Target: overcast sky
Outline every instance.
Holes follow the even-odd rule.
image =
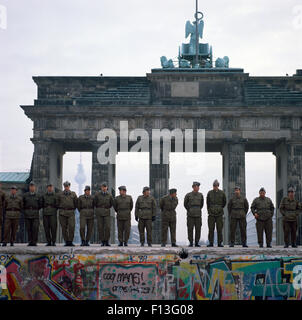
[[[96,76],[102,73],[106,76],[146,75],[152,68],[160,67],[160,56],[165,55],[169,58],[176,58],[179,46],[184,40],[185,21],[193,19],[195,0],[52,0],[0,0],[0,171],[29,171],[32,157],[33,147],[30,139],[32,135],[32,122],[24,114],[19,105],[33,104],[36,94],[36,87],[32,80],[32,76],[52,76],[75,75]],[[209,42],[213,47],[215,58],[229,55],[231,67],[240,67],[252,75],[262,75],[275,76],[295,73],[298,68],[302,69],[302,43],[301,39],[302,23],[302,2],[298,0],[219,0],[203,1],[199,0],[200,9],[204,14],[205,27],[203,42]],[[246,159],[247,193],[251,200],[256,196],[260,185],[265,185],[274,201],[274,177],[275,163],[274,156],[270,154],[247,154]],[[128,166],[118,165],[117,174],[117,183],[128,184],[134,198],[141,193],[142,186],[148,184],[148,164],[147,159],[139,164]],[[171,156],[171,185],[179,188],[180,198],[190,190],[192,181],[196,178],[183,173],[181,164],[175,164]],[[205,176],[199,176],[205,192],[211,187],[212,180],[217,177],[221,179],[221,155],[207,155],[207,170]],[[64,177],[74,175],[80,155],[66,154],[64,164]],[[83,162],[90,182],[89,175],[90,155],[83,155]],[[4,7],[7,14],[7,27],[4,26]],[[180,209],[179,216],[184,216],[184,212]],[[205,229],[202,236],[206,237]]]

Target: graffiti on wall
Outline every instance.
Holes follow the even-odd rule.
[[[276,299],[302,300],[302,257],[246,256],[229,256],[219,257],[204,255],[190,256],[182,261],[178,255],[126,255],[120,254],[94,255],[67,254],[61,255],[35,256],[0,254],[0,300],[134,300],[138,299],[159,300],[171,299],[182,300],[239,300]]]

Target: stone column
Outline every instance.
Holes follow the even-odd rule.
[[[242,195],[246,195],[245,169],[245,140],[228,140],[224,142],[222,153],[223,157],[223,189],[225,193],[227,198],[227,203],[234,193],[234,189],[236,185],[240,186]],[[224,244],[229,244],[229,226],[229,217],[226,204],[224,212]],[[236,232],[236,239],[235,244],[241,244],[240,232],[238,225]]]
[[[105,180],[108,184],[108,190],[115,198],[116,180],[116,164],[100,164],[97,158],[97,152],[100,145],[93,145],[92,158],[92,190],[93,194],[100,190],[100,184]],[[115,242],[115,228],[116,222],[114,209],[112,207],[111,212],[111,233],[110,242],[114,244]],[[96,244],[98,241],[97,225],[95,220],[94,229],[94,233],[93,240]]]
[[[156,200],[157,204],[157,208],[156,219],[153,225],[152,239],[154,244],[161,244],[161,214],[160,210],[159,205],[160,198],[167,194],[168,194],[169,184],[169,164],[163,164],[161,155],[161,164],[152,164],[152,148],[150,148],[149,157],[149,177],[151,193]]]
[[[287,195],[287,190],[289,186],[294,187],[295,191],[295,196],[297,200],[302,201],[302,146],[301,142],[293,141],[282,141],[276,145],[275,153],[277,162],[276,171],[276,199],[277,199],[275,208],[279,208],[280,203],[282,198]],[[276,232],[276,240],[278,245],[283,244],[283,236],[282,217],[279,211],[279,209],[277,209]],[[298,244],[302,244],[302,218],[300,214],[298,221]]]
[[[64,151],[62,145],[48,141],[42,140],[37,140],[33,139],[32,141],[34,144],[34,151],[32,163],[32,180],[36,183],[37,187],[37,192],[43,194],[46,190],[46,186],[48,182],[51,182],[56,190],[57,191],[62,190],[62,167]],[[42,218],[42,215],[40,215],[40,221],[38,242],[46,242],[45,236]],[[58,223],[57,242],[59,243],[63,241],[62,236],[61,229]]]

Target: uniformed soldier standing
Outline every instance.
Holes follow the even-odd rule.
[[[150,195],[150,187],[143,187],[143,195],[139,196],[136,202],[135,209],[135,220],[138,221],[138,228],[140,236],[140,240],[141,246],[144,246],[145,240],[145,228],[147,232],[147,242],[149,247],[153,246],[152,245],[152,221],[155,221],[156,215],[156,202],[153,196]]]
[[[9,241],[12,247],[13,246],[16,239],[16,236],[19,225],[20,216],[23,209],[23,201],[22,197],[18,196],[17,193],[17,188],[16,186],[12,186],[10,195],[5,199],[5,208],[6,214],[4,226],[4,233],[3,246],[6,246]]]
[[[293,248],[297,247],[296,241],[297,223],[298,216],[301,210],[301,206],[297,200],[295,200],[295,197],[294,190],[291,186],[288,190],[288,196],[283,198],[281,201],[279,208],[281,213],[283,217],[283,221],[284,241],[285,245],[283,246],[288,249],[289,243],[289,237],[291,237],[291,244]]]
[[[178,190],[173,188],[169,190],[169,195],[167,195],[160,199],[160,207],[162,214],[162,242],[161,246],[164,247],[166,246],[167,238],[168,228],[170,228],[171,241],[172,247],[178,247],[176,243],[176,210],[175,210],[178,204],[178,199],[176,194]]]
[[[0,242],[2,242],[2,235],[3,221],[3,217],[5,204],[5,200],[6,196],[4,192],[1,189],[1,182],[0,184]]]
[[[94,206],[95,208],[94,198],[90,193],[90,186],[86,186],[84,190],[84,195],[81,195],[78,200],[78,209],[80,213],[80,232],[81,242],[82,240],[81,246],[89,246],[89,242],[91,238],[93,230],[94,222]],[[85,236],[85,230],[87,226],[87,231]]]
[[[271,248],[272,236],[273,227],[272,218],[274,214],[274,206],[271,199],[265,196],[267,191],[262,187],[259,191],[259,197],[254,199],[251,206],[251,210],[256,220],[256,227],[259,246],[261,248],[263,248],[263,231],[265,231],[267,248]]]
[[[25,219],[25,223],[27,231],[28,237],[28,246],[35,246],[37,245],[40,221],[39,220],[39,211],[42,207],[42,203],[41,198],[36,192],[36,187],[34,182],[30,182],[29,187],[29,192],[25,193],[23,196],[24,215]]]
[[[46,246],[56,246],[57,224],[57,196],[51,183],[50,182],[47,186],[47,191],[41,198],[42,202],[43,216],[43,224],[46,238],[47,242]]]
[[[245,197],[241,195],[241,191],[239,186],[235,186],[235,193],[233,197],[229,200],[228,207],[228,211],[230,219],[230,247],[234,247],[237,224],[239,224],[240,229],[242,246],[244,247],[248,247],[246,242],[247,240],[246,228],[247,224],[246,219],[246,214],[248,213],[249,205],[248,201]]]
[[[226,196],[223,191],[219,189],[219,183],[217,179],[213,183],[213,190],[210,190],[207,195],[207,200],[208,222],[209,232],[208,237],[209,243],[206,247],[213,247],[214,239],[214,234],[215,226],[216,224],[218,243],[218,247],[223,247],[223,233],[222,235],[223,227],[223,216],[224,212],[223,209],[226,204]]]
[[[119,189],[120,195],[115,198],[114,201],[113,206],[115,210],[117,213],[117,220],[118,234],[119,246],[128,246],[128,242],[130,234],[131,224],[131,212],[133,208],[133,200],[131,196],[126,194],[126,190],[127,191],[125,186],[121,186],[117,189]]]
[[[64,185],[64,191],[60,192],[58,196],[59,218],[60,223],[62,230],[63,237],[65,242],[65,246],[74,246],[73,241],[74,237],[75,225],[75,211],[78,206],[78,199],[76,193],[70,190],[70,182],[66,181],[63,185]]]
[[[110,209],[113,205],[114,200],[112,196],[108,191],[108,186],[106,182],[101,183],[101,190],[95,194],[95,212],[97,220],[97,224],[99,240],[100,241],[102,246],[110,246],[109,242],[110,236]]]
[[[199,192],[200,182],[193,182],[192,189],[193,187],[193,191],[187,194],[186,195],[184,201],[184,206],[187,211],[187,219],[188,239],[190,243],[188,247],[193,247],[193,238],[194,226],[195,228],[195,246],[200,248],[199,242],[201,234],[202,218],[202,210],[204,203],[204,199],[203,194]]]

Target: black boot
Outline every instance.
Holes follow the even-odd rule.
[[[292,244],[292,248],[297,248],[297,245],[296,244]]]
[[[172,247],[177,247],[179,246],[175,243],[172,243]]]
[[[286,244],[285,243],[284,248],[288,248],[289,246],[290,245]]]
[[[51,246],[51,242],[49,242],[45,245],[47,246]]]
[[[218,247],[224,247],[224,246],[221,242],[220,244],[219,242]]]
[[[242,247],[247,248],[248,248],[248,246],[245,242],[242,246]]]
[[[83,239],[81,242],[81,246],[86,246],[86,243]]]
[[[71,240],[69,243],[70,248],[71,247],[74,247],[75,246]]]
[[[234,247],[234,243],[232,243],[228,246],[230,247]]]
[[[5,247],[8,245],[5,243],[3,243],[2,246]]]
[[[123,242],[119,242],[119,245],[117,246],[122,247],[123,246]]]
[[[166,244],[162,243],[161,246],[162,247],[166,247]]]
[[[148,247],[152,247],[152,244],[150,243],[148,243]]]
[[[200,246],[198,242],[196,242],[195,245],[195,247],[201,247],[201,244]]]
[[[53,241],[51,245],[53,246],[56,246],[56,243],[54,242]]]
[[[69,246],[69,241],[65,241],[65,246],[64,244],[65,247]]]
[[[209,247],[213,247],[213,243],[210,243],[206,246]]]
[[[259,244],[259,248],[263,248],[263,244]]]
[[[142,241],[140,246],[143,247],[144,247],[144,243]]]
[[[271,244],[267,244],[267,248],[272,248]]]
[[[189,247],[193,247],[193,242],[190,242]]]
[[[128,246],[127,242],[124,242],[124,246]]]
[[[102,241],[101,244],[101,246],[105,246],[105,241]]]
[[[11,247],[14,246],[14,243],[11,242],[10,245]]]
[[[86,246],[90,246],[89,241],[86,241],[85,244]]]

